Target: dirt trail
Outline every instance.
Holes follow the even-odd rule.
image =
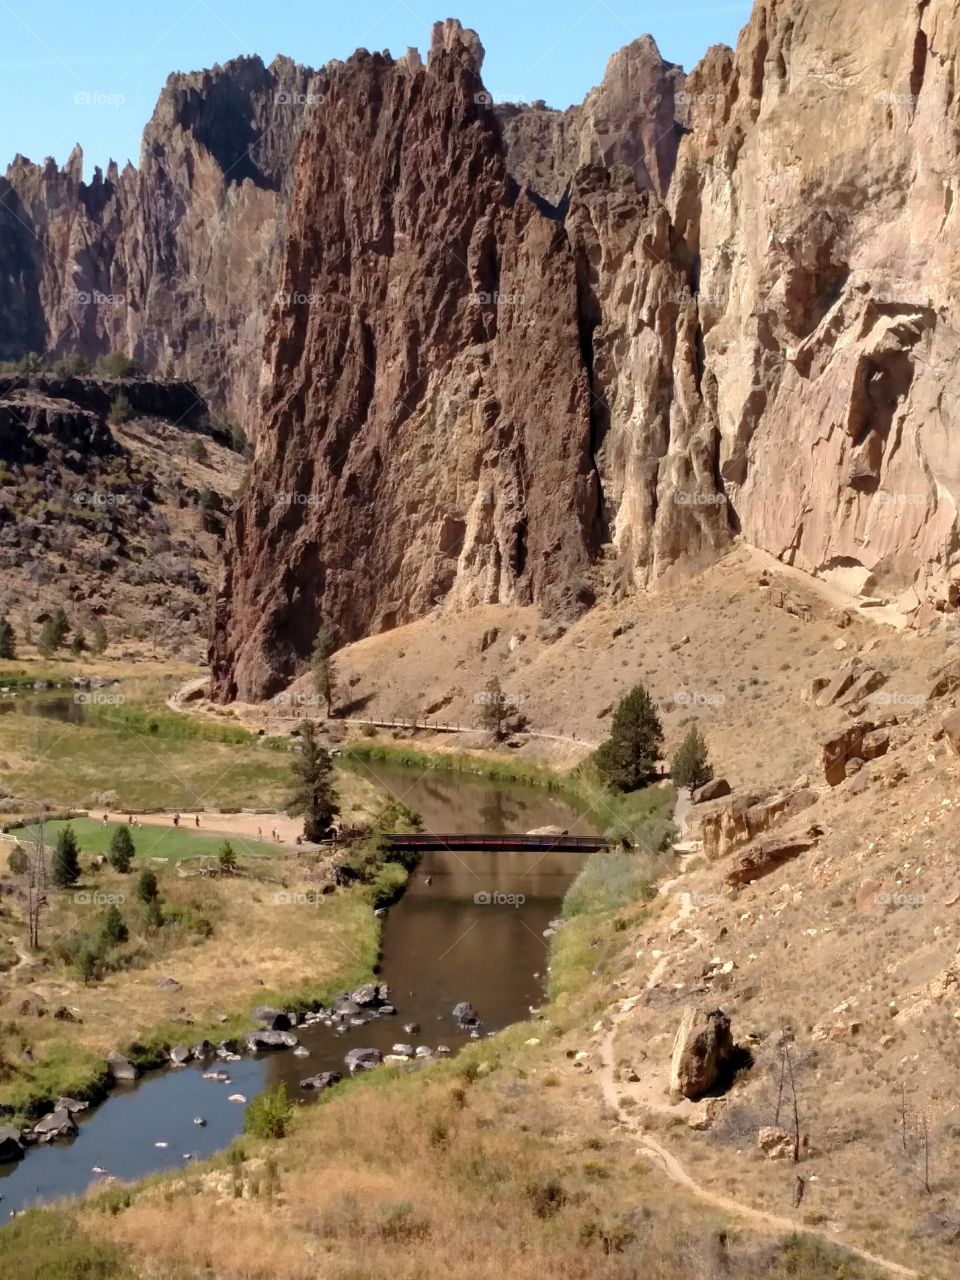
[[[622,1007],[613,1017],[613,1025],[601,1041],[598,1077],[604,1101],[620,1122],[637,1135],[640,1143],[639,1152],[673,1181],[707,1204],[744,1222],[757,1230],[789,1235],[800,1231],[833,1246],[842,1248],[859,1259],[892,1275],[916,1280],[920,1273],[900,1264],[871,1253],[857,1246],[793,1220],[757,1209],[711,1190],[697,1182],[678,1159],[654,1137],[642,1131],[634,1115],[620,1106],[618,1083],[615,1078],[617,1028],[630,1016],[638,997],[632,997],[621,1002]],[[682,892],[679,896],[679,908],[671,930],[676,930],[691,913],[693,906],[690,894]],[[670,958],[663,956],[658,959],[645,984],[645,991],[651,990],[662,977]],[[667,1111],[672,1109],[661,1105],[656,1109]],[[671,885],[664,885],[662,891],[669,891]],[[654,1105],[652,1097],[645,1100]]]

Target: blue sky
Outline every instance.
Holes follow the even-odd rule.
[[[109,159],[138,161],[140,136],[168,72],[201,69],[241,54],[258,53],[267,61],[280,52],[312,67],[348,55],[358,46],[400,54],[411,44],[426,52],[431,25],[437,18],[455,16],[478,31],[486,49],[484,80],[495,98],[521,100],[544,98],[552,106],[567,107],[600,80],[609,54],[643,33],[653,34],[665,58],[691,68],[712,43],[733,43],[749,16],[750,0],[444,0],[441,10],[423,0],[181,0],[0,0],[4,37],[0,50],[0,173],[18,151],[36,161],[52,154],[61,164],[76,141],[84,148],[86,176]]]

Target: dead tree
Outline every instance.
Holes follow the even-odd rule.
[[[32,950],[39,950],[39,935],[40,917],[47,904],[46,890],[47,886],[44,831],[45,821],[45,810],[41,805],[37,821],[37,837],[28,856],[27,879],[27,905],[29,944]]]
[[[800,1161],[801,1139],[799,1105],[793,1063],[788,1044],[784,1042],[782,1046],[782,1052],[786,1068],[787,1078],[790,1086],[792,1098],[793,1126],[793,1162],[797,1165]]]

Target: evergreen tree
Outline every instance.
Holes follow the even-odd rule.
[[[492,733],[499,739],[503,737],[508,715],[507,701],[498,678],[494,675],[487,683],[483,692],[478,699],[480,706],[479,720],[483,728]]]
[[[157,897],[147,903],[145,914],[145,923],[146,927],[149,932],[156,932],[164,925],[164,919],[160,902]]]
[[[304,819],[304,835],[307,840],[315,842],[323,840],[329,833],[333,820],[340,811],[333,780],[333,764],[329,754],[317,741],[314,723],[308,720],[304,722],[301,738],[301,750],[293,763],[294,789],[286,807],[290,816],[302,815]]]
[[[327,716],[331,717],[333,703],[336,693],[336,671],[332,656],[335,648],[327,628],[321,623],[316,635],[311,658],[311,668],[315,692],[324,699]]]
[[[77,629],[70,643],[70,651],[72,655],[77,656],[81,655],[86,649],[86,639],[82,630]]]
[[[6,617],[0,616],[0,659],[14,659],[16,655],[16,637],[12,626]]]
[[[135,847],[128,825],[121,825],[116,828],[111,839],[108,854],[108,860],[114,869],[122,873],[129,872],[135,852]]]
[[[238,865],[238,861],[236,853],[229,840],[225,840],[222,845],[218,853],[218,863],[221,868],[226,871],[234,871]]]
[[[152,870],[144,869],[140,874],[135,891],[137,899],[143,903],[148,904],[158,899],[159,895],[158,883],[156,875]]]
[[[107,633],[104,624],[98,620],[94,625],[91,652],[95,655],[100,655],[104,653],[107,647]]]
[[[695,789],[704,785],[713,778],[713,769],[709,762],[706,744],[697,725],[693,723],[673,758],[671,772],[674,783],[678,786]]]
[[[129,930],[117,905],[110,905],[105,911],[101,921],[100,934],[103,944],[108,947],[124,944],[129,938]]]
[[[46,654],[52,654],[62,646],[70,628],[69,620],[62,606],[58,606],[48,620],[44,623],[38,644],[39,649]]]
[[[52,879],[58,887],[65,888],[75,884],[80,877],[79,848],[72,826],[68,825],[60,831],[57,839],[52,864]]]
[[[641,788],[655,777],[657,764],[663,748],[663,736],[662,727],[653,702],[643,685],[636,685],[621,701],[614,715],[610,736],[598,749],[593,757],[596,768],[607,785],[616,790],[626,792]]]

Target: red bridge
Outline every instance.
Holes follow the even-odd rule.
[[[597,852],[611,847],[610,842],[599,836],[588,836],[509,834],[498,835],[482,834],[441,834],[418,833],[408,835],[390,834],[385,837],[389,850],[415,850],[419,852],[453,850],[464,852],[473,851],[506,852],[540,851],[544,852],[557,851],[583,853]]]

